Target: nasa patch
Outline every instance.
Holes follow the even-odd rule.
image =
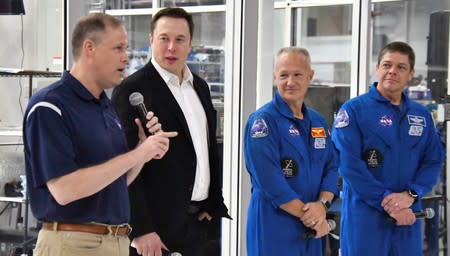
[[[379,121],[382,126],[392,126],[393,122],[393,120],[391,116],[385,115],[381,117]]]
[[[292,136],[299,136],[300,134],[298,129],[293,125],[292,124],[289,128],[289,134]]]
[[[257,118],[253,123],[251,129],[251,137],[254,138],[260,138],[265,137],[268,135],[269,131],[268,132],[268,127],[264,119],[260,118]]]

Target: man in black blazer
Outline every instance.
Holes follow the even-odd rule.
[[[140,92],[144,97],[144,103],[147,109],[155,113],[164,130],[177,131],[179,135],[172,139],[170,147],[164,158],[147,164],[136,180],[129,188],[131,208],[132,244],[136,249],[130,250],[133,255],[160,255],[164,250],[181,252],[183,256],[220,255],[220,225],[221,217],[228,217],[228,211],[223,201],[222,190],[222,173],[216,139],[216,112],[212,104],[208,85],[205,81],[191,72],[186,64],[186,59],[192,46],[193,24],[191,15],[181,8],[165,8],[154,15],[152,20],[150,38],[152,53],[152,59],[146,66],[123,81],[121,85],[114,90],[112,100],[116,107],[125,130],[129,146],[134,147],[138,142],[136,127],[133,121],[138,115],[129,102],[129,95],[134,92]]]

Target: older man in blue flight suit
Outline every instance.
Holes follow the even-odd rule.
[[[251,176],[252,186],[251,201],[248,210],[247,237],[247,252],[249,256],[259,256],[288,255],[292,256],[309,255],[322,256],[322,239],[316,239],[329,233],[330,228],[325,218],[329,205],[338,191],[337,182],[338,155],[329,135],[329,131],[325,120],[319,113],[304,105],[304,97],[314,73],[310,66],[310,59],[308,51],[302,48],[288,47],[280,50],[277,56],[274,77],[278,90],[273,100],[262,107],[250,116],[245,131],[245,157],[247,169]],[[302,234],[308,231],[314,233],[315,239],[302,239]]]
[[[426,108],[410,99],[403,91],[407,83],[413,77],[415,57],[413,50],[408,44],[401,42],[392,42],[384,47],[379,54],[376,68],[377,82],[373,84],[368,92],[345,103],[336,117],[333,133],[333,140],[340,153],[341,164],[339,169],[344,181],[343,194],[343,204],[341,218],[341,256],[363,255],[386,256],[422,255],[422,234],[420,221],[416,221],[414,213],[421,210],[420,198],[433,187],[441,170],[444,156],[443,149],[430,114]]]

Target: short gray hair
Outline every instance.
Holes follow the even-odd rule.
[[[283,54],[284,53],[291,53],[304,55],[309,66],[311,66],[311,60],[310,55],[307,49],[306,48],[291,46],[289,47],[284,47],[280,49],[277,53],[276,58],[278,61],[279,56]]]

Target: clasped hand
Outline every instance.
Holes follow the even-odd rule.
[[[389,216],[393,218],[398,226],[405,225],[410,225],[415,224],[416,218],[413,212],[410,207],[414,203],[414,199],[406,192],[402,192],[400,193],[392,193],[385,197],[382,202],[381,205],[385,211],[389,214]]]
[[[306,203],[303,208],[304,213],[300,220],[302,221],[303,225],[316,231],[316,237],[314,238],[319,238],[328,234],[330,230],[330,228],[326,220],[326,211],[324,207],[321,202],[314,202]]]

